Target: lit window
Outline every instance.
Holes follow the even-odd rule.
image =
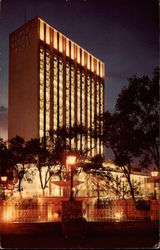
[[[87,67],[90,71],[90,56],[91,55],[87,54]]]
[[[70,67],[68,63],[66,65],[66,127],[68,127],[69,129],[70,123],[70,119],[69,121],[70,115]]]
[[[74,59],[74,45],[71,41],[71,59],[75,60]]]
[[[71,69],[71,126],[75,125],[74,124],[74,100],[75,102],[74,96],[75,98],[74,89],[74,69],[72,64]]]
[[[44,23],[41,19],[40,21],[40,40],[43,40],[44,42]]]
[[[63,49],[62,46],[62,34],[59,33],[59,50],[61,53]]]
[[[69,39],[66,38],[66,55],[69,56]]]
[[[54,48],[57,49],[57,32],[58,31],[54,30]]]
[[[80,73],[80,72],[81,71],[77,70],[77,124],[80,125],[81,123],[81,94],[80,96],[81,88]]]
[[[91,71],[94,72],[94,59],[92,55],[91,60]]]
[[[101,61],[100,66],[100,77],[103,78],[104,77],[103,72],[104,71],[103,67],[103,63]]]
[[[83,72],[81,75],[81,81],[82,95],[82,126],[85,126],[85,76]]]
[[[97,75],[99,75],[99,61],[97,59]]]
[[[49,44],[50,44],[50,29],[49,25],[46,24],[46,43]]]
[[[57,119],[58,121],[57,116],[57,94],[58,78],[58,61],[56,56],[54,56],[54,71],[53,86],[53,127],[56,131],[57,127]]]
[[[40,79],[39,96],[39,100],[40,98],[39,105],[39,135],[41,138],[44,134],[44,52],[43,48],[40,48]]]
[[[59,70],[60,68],[59,73],[59,125],[60,127],[63,126],[63,63],[61,59],[59,61]]]
[[[84,50],[82,50],[82,66],[84,66]]]
[[[81,47],[77,46],[77,62],[80,63],[80,48]]]

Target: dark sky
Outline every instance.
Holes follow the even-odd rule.
[[[151,76],[154,69],[158,64],[158,0],[0,0],[1,5],[0,18],[0,136],[7,139],[7,119],[8,97],[8,60],[9,56],[8,51],[8,42],[9,34],[20,26],[24,24],[26,15],[26,21],[36,16],[39,16],[51,25],[80,45],[97,57],[104,61],[106,69],[105,88],[105,109],[110,111],[114,109],[116,99],[123,86],[127,86],[127,77],[135,75],[141,76],[144,74]]]

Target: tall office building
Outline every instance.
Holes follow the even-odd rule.
[[[95,116],[104,112],[104,63],[55,29],[38,17],[36,17],[25,24],[10,34],[9,47],[9,105],[8,138],[10,139],[17,135],[24,137],[27,140],[31,138],[36,138],[45,136],[50,129],[56,129],[61,126],[72,127],[74,124],[81,125],[88,129],[90,128],[95,129]],[[98,139],[96,140],[90,137],[79,135],[76,146],[79,150],[87,148],[91,149],[88,155],[93,156],[96,154],[103,154],[103,143]],[[71,148],[75,147],[74,138],[71,142]],[[103,129],[103,123],[101,123],[101,129]]]

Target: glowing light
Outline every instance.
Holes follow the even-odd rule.
[[[7,176],[1,176],[1,178],[2,182],[6,182],[7,180]]]
[[[91,57],[91,71],[94,72],[94,59],[95,58]]]
[[[91,55],[87,54],[87,67],[90,71],[90,56]]]
[[[77,62],[80,63],[80,48],[81,47],[77,46]]]
[[[122,217],[122,213],[118,212],[116,212],[115,215],[115,219],[120,220]]]
[[[44,23],[41,19],[40,21],[40,40],[43,40],[44,42]]]
[[[67,156],[67,164],[71,165],[75,164],[76,160],[76,156]]]
[[[152,177],[157,177],[158,175],[158,171],[152,171],[151,174]]]
[[[100,77],[103,78],[104,76],[104,65],[101,61],[100,63]]]
[[[69,56],[69,39],[66,38],[66,55]]]
[[[61,53],[63,49],[62,46],[62,36],[59,32],[59,50]]]
[[[49,25],[46,25],[46,43],[49,44],[50,44],[50,29]]]
[[[82,66],[84,66],[84,50],[82,50]]]
[[[121,177],[122,182],[124,182],[126,179],[126,177],[124,176]]]
[[[71,59],[75,60],[74,59],[74,45],[71,41]]]
[[[57,49],[57,32],[58,31],[54,30],[54,48]]]
[[[97,59],[97,75],[99,75],[99,61]]]
[[[10,204],[3,207],[3,219],[5,222],[9,222],[14,221],[15,217],[15,208],[13,204]]]

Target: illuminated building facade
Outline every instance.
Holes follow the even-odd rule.
[[[95,116],[104,112],[104,86],[105,68],[104,63],[59,32],[38,17],[36,17],[12,33],[10,35],[9,82],[9,123],[8,127],[9,133],[8,138],[10,139],[17,135],[24,137],[27,140],[31,138],[45,137],[50,129],[56,129],[63,126],[69,128],[75,125],[81,125],[88,129],[96,129]],[[93,156],[97,154],[103,154],[103,142],[99,139],[95,140],[89,136],[84,136],[80,135],[79,138],[71,140],[71,149],[76,148],[80,150],[86,148],[90,149],[89,156]],[[101,122],[100,129],[103,130],[103,122]]]

